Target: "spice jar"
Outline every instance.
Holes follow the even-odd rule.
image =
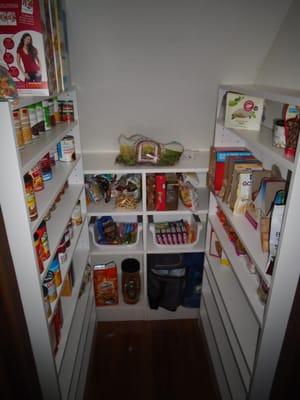
[[[38,218],[38,213],[37,208],[35,194],[34,195],[33,181],[29,173],[26,173],[24,177],[25,188],[26,198],[28,208],[30,217],[30,220],[33,221]]]
[[[123,296],[125,303],[130,304],[136,304],[139,300],[141,283],[139,271],[140,269],[140,265],[139,261],[133,258],[129,258],[122,261],[121,267],[122,271],[122,290]]]

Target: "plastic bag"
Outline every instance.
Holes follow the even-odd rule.
[[[184,150],[183,146],[179,143],[174,141],[167,144],[161,144],[142,135],[133,135],[129,137],[123,135],[119,136],[120,152],[116,160],[117,163],[121,163],[126,165],[149,164],[163,166],[173,165],[179,161],[180,157]]]

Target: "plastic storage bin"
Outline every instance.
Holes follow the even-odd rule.
[[[173,247],[177,249],[183,249],[189,246],[193,246],[197,244],[199,240],[200,233],[203,227],[203,225],[198,215],[193,214],[187,215],[179,215],[173,216],[158,215],[150,216],[149,229],[152,234],[153,244],[159,248],[168,248]],[[183,221],[185,223],[179,223],[179,221]]]
[[[142,229],[142,222],[135,216],[113,216],[113,221],[119,226],[122,224],[132,223],[136,223],[137,224],[136,235],[135,241],[131,243],[126,243],[122,244],[116,243],[99,243],[96,238],[97,238],[97,233],[96,229],[95,222],[90,224],[89,227],[90,234],[94,245],[95,246],[100,249],[105,249],[109,248],[116,249],[123,248],[132,247],[136,246],[139,242],[140,240],[140,236]]]

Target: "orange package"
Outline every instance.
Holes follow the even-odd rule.
[[[118,282],[117,269],[116,265],[113,261],[105,264],[94,265],[94,287],[96,307],[101,306],[118,304]]]

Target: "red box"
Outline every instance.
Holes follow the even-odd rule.
[[[54,53],[51,29],[52,27],[49,5],[49,0],[42,1],[36,0],[8,0],[0,3],[0,63],[8,69],[15,82],[20,95],[51,95],[57,91],[57,84]]]
[[[166,210],[166,177],[163,173],[162,175],[156,175],[156,210],[158,211],[162,211]]]
[[[247,157],[253,154],[245,148],[239,147],[211,147],[210,154],[209,170],[207,178],[207,184],[210,190],[217,193],[219,192],[222,186],[225,165],[225,161],[228,156],[232,156]]]

